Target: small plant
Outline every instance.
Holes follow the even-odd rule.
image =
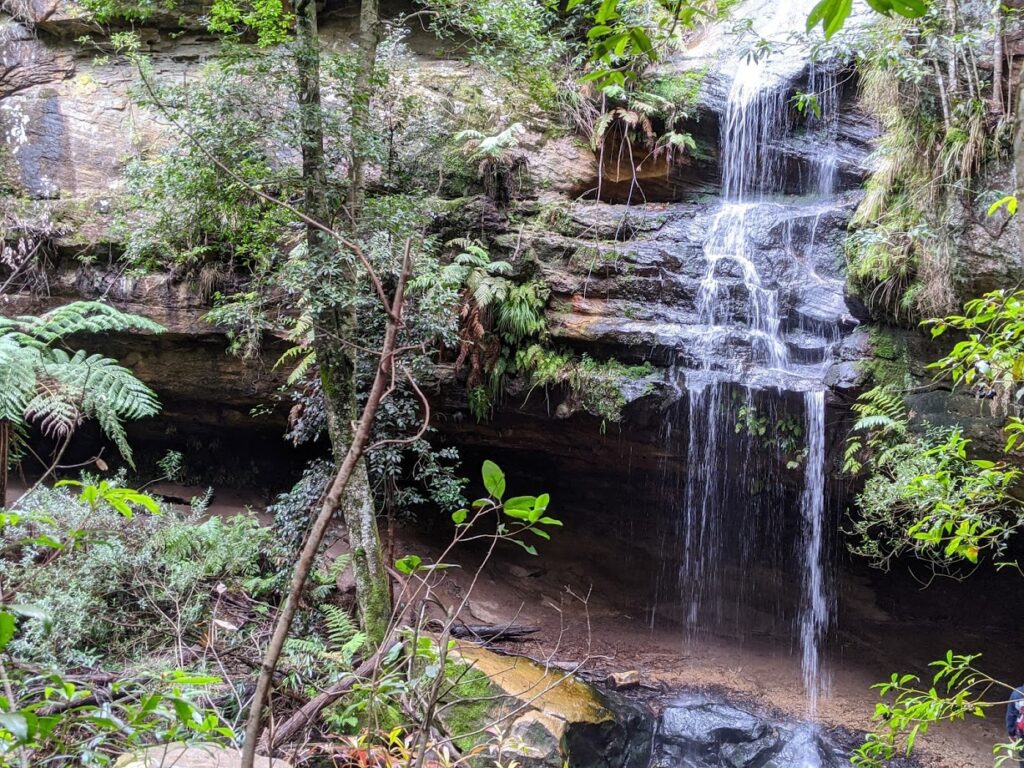
[[[499,205],[506,205],[510,200],[515,188],[513,174],[526,165],[526,158],[516,152],[520,138],[526,131],[521,123],[516,122],[496,134],[488,135],[476,130],[465,130],[458,133],[452,138],[462,144],[462,151],[470,161],[478,164],[478,176],[483,181],[485,193]]]
[[[152,514],[160,514],[161,510],[156,500],[149,495],[127,488],[119,487],[103,479],[97,484],[70,480],[62,480],[55,484],[54,488],[67,487],[74,487],[79,489],[80,493],[79,498],[95,512],[102,504],[108,506],[126,518],[132,518],[135,506],[144,509]]]

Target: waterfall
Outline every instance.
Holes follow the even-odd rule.
[[[823,688],[820,664],[820,651],[829,620],[829,602],[826,592],[824,565],[825,434],[824,422],[825,416],[824,391],[804,392],[806,416],[806,438],[807,454],[805,460],[804,486],[801,501],[803,529],[802,592],[799,619],[799,629],[803,680],[808,696],[809,711],[812,717],[816,714],[818,694]]]
[[[712,220],[704,246],[705,269],[695,302],[700,328],[696,349],[691,349],[686,381],[688,474],[682,506],[682,559],[678,576],[684,619],[691,635],[727,620],[728,591],[741,595],[758,588],[750,557],[783,526],[778,520],[760,518],[780,514],[777,493],[762,499],[745,485],[759,480],[754,437],[741,435],[746,426],[735,413],[741,407],[749,418],[764,401],[771,403],[767,418],[777,423],[783,417],[776,406],[786,391],[802,392],[803,486],[799,499],[798,571],[801,590],[796,620],[803,679],[812,716],[822,689],[821,649],[831,619],[825,548],[825,399],[823,379],[833,338],[822,340],[822,360],[810,365],[790,354],[787,332],[811,333],[781,315],[779,286],[763,275],[751,251],[757,213],[765,206],[780,207],[782,168],[778,145],[788,132],[789,75],[770,70],[764,60],[738,61],[721,122],[721,168],[723,199]],[[821,113],[807,120],[808,126],[826,139],[835,137],[836,79],[832,70],[812,67],[807,86],[818,96]],[[827,198],[834,193],[837,162],[831,143],[819,154],[812,178],[803,181],[807,193]],[[726,345],[739,338],[744,354],[731,370],[714,357],[724,338]],[[777,26],[806,18],[802,2],[770,19]],[[739,478],[725,470],[734,458],[730,451],[742,454],[743,473]],[[808,233],[807,253],[813,253],[819,213]],[[750,619],[737,606],[734,619],[740,627]],[[730,556],[739,564],[729,573],[726,561]]]

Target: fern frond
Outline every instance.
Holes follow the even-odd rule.
[[[358,626],[347,612],[336,606],[327,604],[320,607],[324,617],[329,649],[341,651],[359,632]]]
[[[312,367],[316,362],[316,354],[314,350],[308,350],[289,375],[286,380],[287,386],[293,386],[304,378]]]
[[[35,394],[37,387],[37,370],[40,360],[39,349],[22,346],[9,336],[0,336],[0,418],[13,422],[20,422],[28,404]]]
[[[154,392],[144,384],[129,370],[119,365],[116,361],[98,354],[90,355],[81,349],[70,357],[64,350],[52,349],[44,356],[42,371],[69,391],[81,393],[84,413],[89,416],[102,411],[109,411],[121,419],[137,419],[156,415],[159,411],[159,404]]]
[[[147,318],[123,312],[99,301],[84,301],[71,303],[54,309],[38,317],[22,316],[10,319],[0,319],[0,334],[11,335],[21,344],[27,346],[44,347],[75,334],[84,333],[94,334],[132,330],[159,333],[165,330],[162,326]]]

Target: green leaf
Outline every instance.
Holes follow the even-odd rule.
[[[991,217],[999,210],[1005,206],[1008,214],[1012,216],[1016,214],[1018,206],[1018,198],[1014,195],[1007,195],[994,202],[987,210],[987,216]]]
[[[4,611],[0,613],[0,650],[4,649],[14,637],[16,626],[16,620],[13,614]]]
[[[405,575],[410,575],[419,569],[422,563],[422,558],[416,555],[408,555],[396,561],[395,566],[398,571]]]
[[[19,713],[0,713],[0,728],[7,731],[12,734],[17,741],[24,742],[28,740],[29,730],[28,722],[25,716]]]
[[[500,500],[504,495],[506,488],[506,482],[504,474],[497,464],[489,460],[484,460],[482,468],[482,478],[485,487],[492,497]]]
[[[457,525],[463,525],[467,519],[468,513],[468,509],[461,509],[452,514],[452,521]]]

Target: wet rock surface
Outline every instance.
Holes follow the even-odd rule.
[[[482,648],[465,644],[458,649],[459,663],[465,666],[464,679],[477,675],[489,694],[484,705],[462,702],[441,709],[441,718],[446,730],[461,748],[479,743],[502,761],[512,759],[526,768],[648,768],[655,720],[646,706],[611,692],[602,692],[569,672],[556,667],[547,667],[524,657],[499,655]],[[491,733],[496,729],[507,735],[501,746],[495,746]]]
[[[694,694],[677,699],[665,708],[658,724],[652,765],[656,768],[778,768],[836,768],[847,763],[846,756],[841,749],[809,726],[760,717],[733,705]]]

